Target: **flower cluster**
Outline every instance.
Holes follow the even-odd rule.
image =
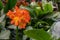
[[[13,24],[20,27],[21,29],[24,28],[25,28],[26,24],[29,23],[30,19],[29,11],[25,9],[20,9],[16,6],[14,10],[14,11],[9,10],[9,13],[8,11],[7,15],[11,20],[11,24]]]

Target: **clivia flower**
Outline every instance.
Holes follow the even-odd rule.
[[[23,29],[27,26],[25,25],[30,22],[30,18],[29,11],[25,9],[20,9],[17,7],[15,7],[14,11],[9,10],[9,13],[8,11],[7,15],[11,20],[11,24],[13,24],[20,27],[22,29]]]

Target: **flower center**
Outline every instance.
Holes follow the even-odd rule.
[[[20,19],[17,17],[15,17],[14,20],[16,22]]]

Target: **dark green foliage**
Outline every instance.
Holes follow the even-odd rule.
[[[8,0],[8,2],[5,7],[4,10],[5,14],[6,13],[13,8],[16,4],[17,0]]]
[[[42,29],[35,29],[31,30],[24,31],[24,32],[27,36],[36,40],[51,40],[51,36],[45,31]]]
[[[3,7],[3,5],[1,0],[0,1],[0,11]]]

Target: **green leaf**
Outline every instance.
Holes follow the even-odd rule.
[[[53,8],[51,4],[49,3],[45,4],[43,7],[43,11],[46,13],[54,11],[53,10]]]
[[[35,11],[37,16],[38,16],[40,11],[41,11],[41,7],[35,7],[34,10]]]
[[[24,7],[30,12],[31,17],[35,17],[35,15],[34,10],[28,7]]]
[[[34,27],[40,29],[42,28],[47,31],[50,27],[48,23],[45,21],[38,21],[35,25]]]
[[[17,0],[8,0],[8,2],[5,7],[4,10],[5,13],[9,11],[7,10],[11,10],[16,4]]]
[[[3,5],[1,0],[0,1],[0,11],[3,7]]]
[[[31,30],[27,30],[23,32],[29,37],[37,40],[51,40],[51,36],[45,31],[42,29],[35,29]]]

